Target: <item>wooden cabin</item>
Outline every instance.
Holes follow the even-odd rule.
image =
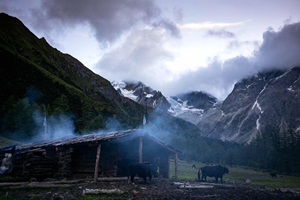
[[[175,159],[175,178],[178,178],[177,162],[178,156],[182,152],[160,141],[149,134],[137,129],[132,130],[102,134],[94,134],[75,137],[52,141],[46,141],[40,143],[16,146],[16,152],[13,157],[13,169],[11,175],[12,177],[33,178],[40,180],[47,178],[94,178],[94,181],[97,181],[98,177],[122,177],[127,176],[128,167],[130,163],[139,162],[151,162],[152,168],[157,169],[157,176],[165,178],[170,178],[169,167],[169,159],[172,155]],[[0,151],[0,159],[4,158],[4,154],[8,149]]]

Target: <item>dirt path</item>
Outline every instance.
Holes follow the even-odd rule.
[[[27,199],[55,200],[94,199],[162,199],[218,199],[222,200],[227,199],[242,200],[247,199],[272,200],[287,199],[291,200],[296,199],[300,199],[300,195],[297,195],[289,193],[275,192],[262,188],[246,185],[241,185],[225,187],[214,185],[210,188],[193,188],[194,186],[205,185],[194,181],[181,181],[178,183],[174,184],[175,180],[161,179],[153,179],[150,184],[145,184],[141,181],[137,181],[136,185],[127,184],[127,181],[99,182],[96,184],[92,183],[91,180],[86,180],[80,183],[72,182],[61,184],[54,182],[27,183],[23,185],[14,185],[7,187],[0,186],[0,199]],[[83,195],[83,191],[96,191],[100,189],[106,189],[106,191],[120,191],[124,193],[120,194],[101,194],[93,195],[87,194]],[[185,183],[186,187],[184,189],[184,185],[180,186],[180,183]]]

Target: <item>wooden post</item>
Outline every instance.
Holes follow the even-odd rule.
[[[178,155],[176,152],[175,157],[175,178],[177,181],[178,177]]]
[[[97,152],[95,166],[94,179],[94,183],[98,182],[97,181],[98,175],[98,168],[100,155],[101,145],[100,143],[97,148]]]
[[[142,156],[143,142],[142,137],[141,136],[140,138],[139,136],[139,163],[142,163],[142,159],[143,161]]]

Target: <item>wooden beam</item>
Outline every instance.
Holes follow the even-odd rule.
[[[139,136],[139,163],[142,163],[142,159],[143,161],[142,156],[143,142],[142,137],[141,136],[140,138]]]
[[[175,178],[177,181],[178,177],[178,155],[176,152],[175,157]]]
[[[100,143],[97,148],[96,162],[95,165],[94,179],[94,183],[98,182],[97,181],[98,175],[98,168],[100,155],[101,145]]]

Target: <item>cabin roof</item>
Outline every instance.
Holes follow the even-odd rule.
[[[141,136],[145,138],[150,139],[169,151],[174,152],[172,153],[182,154],[182,151],[179,150],[161,141],[150,134],[142,131],[141,129],[130,129],[132,130],[120,131],[113,132],[102,134],[92,134],[80,136],[70,137],[65,137],[60,139],[35,143],[20,145],[16,146],[16,150],[19,151],[25,151],[28,149],[42,148],[53,147],[66,146],[82,144],[99,143],[110,142],[126,138],[133,137]],[[0,151],[5,149],[4,148],[0,150]]]

